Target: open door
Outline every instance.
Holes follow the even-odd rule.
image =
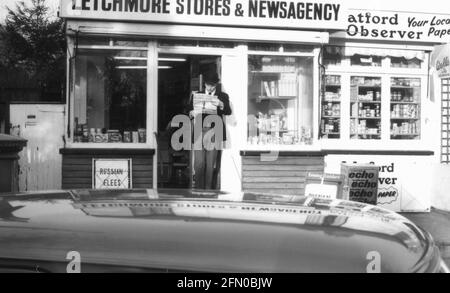
[[[170,144],[172,134],[176,131],[170,124],[173,118],[177,115],[189,115],[188,109],[191,93],[195,91],[199,91],[203,90],[203,74],[211,72],[221,73],[221,58],[217,56],[183,55],[178,54],[161,54],[158,59],[159,60],[158,73],[158,159],[158,188],[195,188],[195,176],[193,166],[193,153],[189,150],[175,151]],[[220,181],[216,185],[220,190]]]

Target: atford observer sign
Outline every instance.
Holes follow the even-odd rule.
[[[157,22],[187,24],[222,25],[252,27],[261,27],[311,29],[322,30],[326,29],[335,30],[345,30],[346,10],[338,0],[322,1],[312,0],[308,1],[288,0],[281,1],[255,0],[62,0],[60,17],[69,18],[121,21]]]
[[[423,42],[440,43],[450,42],[450,15],[418,13],[387,11],[376,11],[358,10],[350,9],[347,16],[347,24],[346,33],[340,32],[335,34],[335,37],[339,37],[351,39],[362,39],[373,40],[394,41]]]

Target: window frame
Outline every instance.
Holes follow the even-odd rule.
[[[71,55],[68,53],[67,64],[67,75],[71,77],[67,79],[67,102],[69,115],[66,115],[66,127],[67,131],[65,135],[66,143],[66,148],[93,149],[114,149],[118,148],[125,149],[141,149],[156,148],[156,140],[153,134],[156,128],[155,119],[150,119],[154,110],[153,97],[157,95],[157,91],[155,78],[149,78],[149,76],[154,76],[155,66],[151,66],[156,62],[157,65],[156,43],[152,40],[145,40],[147,47],[119,46],[115,46],[113,43],[121,38],[109,38],[109,45],[77,45],[76,40],[72,37],[68,37],[68,52],[75,52],[72,54],[76,55],[78,50],[89,50],[93,51],[97,50],[102,51],[108,50],[115,51],[125,50],[134,51],[147,51],[146,88],[146,143],[112,143],[74,142],[75,123],[74,110],[75,77],[76,75],[74,61],[71,62]]]
[[[409,48],[379,45],[374,47],[386,49],[387,48],[406,50],[423,51],[425,56],[420,68],[407,68],[391,67],[391,58],[388,56],[383,58],[381,66],[361,66],[351,65],[350,57],[343,56],[340,65],[330,65],[325,68],[324,75],[336,75],[341,77],[341,135],[339,139],[321,139],[321,144],[324,149],[366,149],[375,150],[380,149],[411,150],[425,150],[430,148],[427,142],[425,133],[429,128],[425,125],[427,104],[428,98],[428,71],[430,54],[431,50],[426,47]],[[377,140],[364,140],[350,139],[350,81],[352,76],[379,77],[382,79],[381,126],[381,139]],[[391,125],[390,108],[391,103],[390,99],[391,83],[391,78],[417,78],[421,80],[420,114],[420,139],[404,139],[406,140],[391,139],[390,130]],[[370,45],[358,44],[353,44],[349,45],[345,44],[330,44],[330,46],[344,46],[359,47],[363,48]]]
[[[312,136],[312,145],[300,144],[294,144],[290,145],[276,144],[257,145],[248,143],[248,133],[249,129],[248,116],[248,101],[249,97],[248,88],[248,78],[245,83],[245,92],[243,96],[245,97],[245,112],[247,116],[245,116],[245,130],[243,134],[244,149],[258,151],[312,151],[321,150],[318,142],[319,134],[319,101],[319,68],[318,63],[320,51],[319,47],[311,45],[308,52],[303,51],[301,52],[284,52],[282,45],[278,52],[272,51],[266,51],[248,50],[248,46],[246,46],[245,59],[247,63],[247,72],[244,74],[248,77],[248,62],[250,56],[269,56],[292,57],[313,57],[313,107]]]

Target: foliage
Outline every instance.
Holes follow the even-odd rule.
[[[23,2],[17,2],[15,9],[8,8],[8,14],[4,24],[0,24],[0,66],[7,70],[15,71],[19,70],[25,72],[30,80],[36,81],[42,93],[55,88],[60,91],[64,84],[65,72],[65,58],[66,50],[64,28],[64,23],[62,19],[58,18],[52,18],[49,14],[49,9],[46,5],[44,0],[32,0],[30,7]]]

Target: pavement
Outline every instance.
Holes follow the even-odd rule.
[[[442,257],[448,266],[450,267],[450,212],[432,208],[430,213],[400,213],[402,215],[410,220],[418,226],[422,228],[430,233],[434,239],[436,244],[439,248],[441,252]]]

